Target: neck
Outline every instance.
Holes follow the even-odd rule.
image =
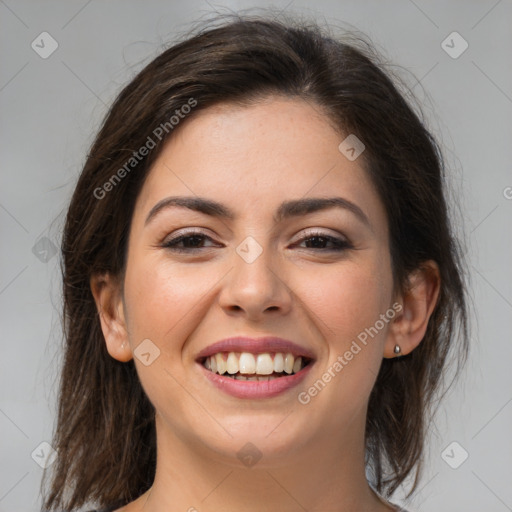
[[[383,512],[393,510],[379,499],[369,486],[365,476],[364,459],[364,442],[360,435],[352,434],[364,432],[364,424],[356,420],[350,427],[351,434],[340,443],[340,437],[322,436],[321,440],[303,446],[293,455],[285,459],[263,457],[252,466],[245,466],[236,456],[222,459],[174,435],[158,413],[156,419],[157,443],[157,466],[154,482],[151,488],[123,511],[166,512],[170,510],[179,510],[189,512],[217,512],[221,510],[243,510],[247,512],[298,512],[319,510]]]

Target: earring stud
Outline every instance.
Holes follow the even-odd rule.
[[[395,345],[394,349],[394,353],[398,355],[399,353],[400,355],[401,350],[400,346],[398,344],[396,345]]]

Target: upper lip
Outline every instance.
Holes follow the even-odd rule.
[[[273,336],[268,336],[256,338],[241,336],[235,336],[218,341],[202,349],[197,356],[198,360],[202,359],[220,352],[247,352],[255,354],[273,352],[290,353],[295,357],[301,356],[310,359],[314,359],[314,353],[309,349],[289,340]]]

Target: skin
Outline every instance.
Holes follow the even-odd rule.
[[[364,431],[368,399],[383,358],[393,357],[396,343],[406,355],[421,342],[439,293],[439,274],[435,263],[411,275],[411,290],[399,294],[393,290],[386,212],[359,158],[350,162],[337,148],[346,135],[336,131],[319,109],[299,99],[272,97],[248,107],[224,105],[208,108],[182,123],[153,166],[137,200],[131,224],[124,284],[109,275],[94,275],[90,284],[99,310],[108,353],[118,361],[129,361],[142,340],[150,339],[161,353],[148,367],[134,357],[139,378],[156,411],[157,445],[157,471],[152,488],[120,511],[262,511],[318,511],[331,510],[388,511],[394,508],[378,499],[365,480]],[[316,363],[303,383],[279,396],[255,401],[231,397],[211,385],[194,360],[200,350],[218,340],[238,334],[252,336],[276,335],[296,341],[316,353]],[[297,394],[311,387],[359,335],[397,302],[403,308],[306,406],[298,402]],[[368,227],[348,210],[332,208],[275,223],[272,217],[283,200],[340,196],[358,205],[370,221]],[[236,212],[236,220],[219,219],[183,208],[164,209],[145,226],[148,211],[161,199],[173,195],[200,196],[219,201]],[[195,251],[179,254],[160,244],[184,232],[184,228],[194,228],[212,239],[199,239]],[[250,265],[234,250],[248,235],[257,241],[264,252]],[[354,247],[332,252],[330,242],[311,243],[311,228],[351,242]],[[253,467],[244,467],[236,454],[247,442],[254,444],[263,456]]]

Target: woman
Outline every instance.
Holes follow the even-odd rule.
[[[95,140],[70,203],[62,242],[66,347],[54,447],[59,452],[44,505],[46,510],[75,510],[86,505],[117,512],[152,511],[303,510],[384,511],[400,509],[386,500],[408,476],[419,475],[430,408],[441,383],[449,348],[463,361],[467,348],[467,315],[462,263],[445,204],[442,156],[432,136],[383,70],[371,48],[330,38],[314,25],[239,16],[218,27],[204,30],[163,52],[127,85],[113,104]]]

